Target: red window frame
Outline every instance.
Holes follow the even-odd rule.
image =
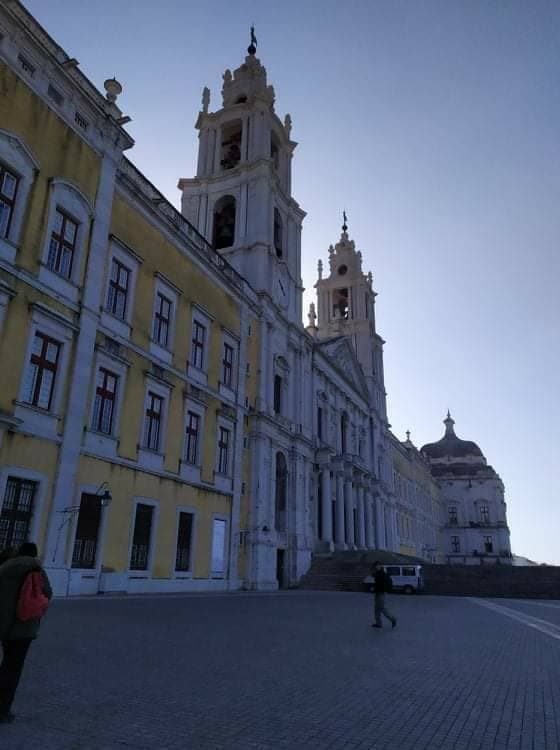
[[[27,402],[34,406],[48,410],[50,410],[54,391],[61,346],[59,342],[40,332],[36,331],[34,335],[34,343],[37,338],[41,341],[41,350],[38,355],[32,351],[29,362],[29,366],[37,368],[30,396]],[[46,371],[52,373],[52,379],[49,390],[48,403],[45,407],[38,403],[41,396],[41,389]],[[56,347],[56,356],[54,362],[47,358],[49,345]]]
[[[0,236],[3,239],[8,238],[17,197],[17,193],[20,179],[16,174],[2,164],[0,164],[0,204],[6,207],[8,211],[8,217],[4,231]],[[6,175],[13,179],[15,182],[15,187],[13,191],[13,195],[8,195],[8,193],[4,191],[4,186]]]
[[[234,348],[228,343],[224,342],[224,350],[222,364],[222,382],[227,387],[231,387],[233,379]]]
[[[193,323],[192,346],[192,365],[198,369],[203,369],[204,361],[204,351],[206,327],[198,321],[196,319]]]
[[[150,391],[148,394],[148,402],[145,417],[144,440],[144,448],[157,452],[160,446],[161,429],[161,425],[163,414],[163,406],[164,398]]]
[[[123,320],[126,320],[130,274],[130,269],[113,257],[112,262],[107,302],[107,309],[110,313]],[[121,272],[125,273],[125,280],[123,284]],[[121,300],[122,302],[122,311],[119,312]]]
[[[219,427],[218,454],[218,473],[226,475],[228,470],[228,459],[230,434],[230,430],[223,427]]]
[[[194,412],[188,411],[187,415],[186,436],[185,459],[187,463],[196,464],[198,453],[198,441],[200,429],[200,416]]]
[[[104,368],[100,367],[98,371],[98,381],[96,387],[94,406],[94,412],[92,422],[92,429],[101,433],[111,435],[113,430],[113,423],[118,383],[118,375]],[[111,379],[113,382],[113,388],[111,391]],[[99,376],[103,378],[99,384]]]
[[[161,292],[157,292],[156,307],[154,318],[153,333],[153,338],[160,346],[167,347],[168,343],[171,318],[172,305],[172,301],[166,297]]]
[[[55,214],[55,225],[51,233],[47,263],[48,268],[54,272],[66,278],[71,277],[79,225],[78,223],[59,208],[57,206]],[[71,240],[66,237],[68,227],[73,227],[73,236]],[[70,259],[66,268],[64,265],[65,258],[69,255]],[[60,226],[57,231],[57,225],[60,221]]]

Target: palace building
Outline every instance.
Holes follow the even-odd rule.
[[[419,451],[391,435],[387,415],[383,365],[383,340],[376,329],[373,274],[364,271],[345,219],[339,241],[328,249],[328,274],[318,262],[317,304],[310,307],[308,326],[302,324],[301,236],[305,214],[291,193],[291,171],[296,149],[290,116],[277,116],[274,91],[252,43],[241,66],[224,74],[220,106],[210,111],[210,92],[204,88],[198,120],[199,151],[195,177],[179,179],[183,207],[180,213],[127,157],[134,144],[117,100],[123,89],[116,79],[107,79],[103,94],[17,0],[0,8],[0,548],[36,540],[56,594],[279,588],[296,585],[315,555],[337,550],[382,549],[440,562],[454,553],[444,504],[459,502],[445,482],[464,480],[464,463],[468,463],[471,481],[500,483],[494,471],[462,460],[450,480],[434,444]],[[509,547],[502,486],[500,505],[481,521],[501,522],[500,538],[491,544],[464,535],[464,543],[505,560]],[[467,523],[466,509],[456,515]]]

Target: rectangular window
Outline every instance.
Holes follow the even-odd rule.
[[[143,448],[158,452],[160,446],[160,437],[161,425],[163,417],[163,398],[151,392],[148,392],[147,403],[144,426],[144,441]]]
[[[15,477],[8,477],[0,517],[0,549],[19,545],[28,540],[30,523],[34,507],[34,502],[38,484],[39,483]]]
[[[189,411],[187,414],[186,435],[185,454],[185,462],[196,465],[198,456],[198,446],[200,423],[200,418],[198,414]]]
[[[493,541],[491,536],[484,536],[484,544],[485,552],[488,553],[492,553],[493,551]]]
[[[387,566],[386,569],[387,574],[393,577],[393,576],[398,577],[401,575],[401,570],[400,566]]]
[[[87,131],[89,124],[85,117],[83,117],[77,110],[75,113],[74,120],[77,125],[82,129]]]
[[[281,414],[282,400],[282,379],[280,375],[274,375],[274,395],[273,393],[274,402],[273,406],[275,414]]]
[[[212,577],[224,577],[226,565],[225,556],[226,534],[226,520],[214,519],[213,524],[212,552],[211,571]]]
[[[129,284],[130,270],[117,260],[113,258],[112,262],[107,301],[107,311],[119,318],[125,321],[127,312],[127,300],[129,288]]]
[[[20,53],[18,56],[18,61],[23,71],[27,73],[33,78],[36,69],[34,65],[25,57]]]
[[[156,296],[156,306],[153,327],[153,340],[163,347],[167,347],[168,345],[172,308],[172,302],[162,294],[159,291]]]
[[[46,410],[50,409],[53,395],[61,344],[40,332],[36,332],[33,341],[30,361],[25,374],[23,401]]]
[[[191,567],[192,535],[194,514],[187,512],[181,512],[179,515],[179,520],[177,544],[175,571],[189,571]]]
[[[222,381],[225,386],[231,387],[233,378],[233,371],[234,349],[228,343],[224,343],[224,347],[222,365]]]
[[[60,106],[62,106],[64,102],[64,98],[62,94],[53,86],[49,83],[48,90],[48,96],[56,102]]]
[[[131,553],[130,566],[130,570],[147,570],[149,561],[150,547],[153,516],[153,506],[140,503],[136,507],[136,513]]]
[[[206,329],[202,324],[195,320],[193,323],[192,344],[192,363],[194,367],[202,370],[204,366],[204,352]]]
[[[0,238],[7,239],[9,231],[14,208],[18,184],[18,179],[16,175],[0,164]]]
[[[319,406],[317,409],[317,432],[319,440],[322,440],[323,436],[323,409]]]
[[[228,472],[228,458],[229,448],[230,432],[227,428],[219,427],[218,454],[218,473],[226,475]]]
[[[99,532],[102,512],[101,499],[99,495],[83,493],[81,497],[72,561],[72,567],[91,569],[95,567]]]
[[[92,422],[92,429],[98,432],[110,435],[113,430],[113,422],[118,380],[118,376],[103,368],[99,368],[97,375],[97,380]]]
[[[452,525],[457,525],[458,521],[458,516],[457,507],[455,506],[449,506],[448,510],[449,520],[449,524]]]
[[[48,268],[58,274],[66,278],[70,278],[71,274],[74,254],[76,247],[76,242],[78,227],[79,225],[58,208],[56,208],[54,224],[51,234],[47,263]]]
[[[452,552],[456,552],[454,553],[460,552],[460,537],[458,536],[452,536],[451,539],[451,544]]]
[[[479,509],[480,517],[480,521],[485,524],[488,524],[490,519],[489,518],[489,507],[486,505],[481,505]]]

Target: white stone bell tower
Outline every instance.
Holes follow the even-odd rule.
[[[323,279],[323,263],[319,260],[318,269],[319,279],[315,285],[318,303],[316,336],[321,339],[344,335],[349,337],[367,381],[372,405],[383,419],[387,417],[383,367],[383,350],[384,340],[377,334],[375,324],[375,301],[376,293],[373,289],[372,273],[364,274],[362,268],[362,252],[356,251],[354,241],[349,239],[346,212],[339,242],[334,246],[329,246],[329,276]]]
[[[256,290],[265,292],[281,307],[288,320],[302,324],[301,227],[305,214],[291,195],[291,178],[292,156],[297,144],[291,140],[291,117],[287,114],[282,122],[274,111],[275,96],[273,87],[267,84],[266,70],[256,56],[256,39],[251,28],[251,43],[244,63],[232,73],[228,68],[223,75],[222,108],[215,112],[209,112],[210,92],[205,87],[202,99],[202,107],[195,126],[199,131],[199,148],[196,178],[179,180],[179,187],[182,191],[182,213]]]

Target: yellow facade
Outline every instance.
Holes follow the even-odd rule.
[[[439,485],[431,475],[429,465],[419,452],[409,440],[401,444],[393,435],[392,443],[393,486],[396,499],[397,529],[399,540],[399,552],[404,555],[420,557],[434,562],[439,548],[440,513],[439,508]]]
[[[17,179],[17,192],[7,228],[0,240],[0,505],[7,530],[0,546],[18,542],[10,503],[31,497],[25,535],[38,543],[57,593],[95,593],[100,590],[156,591],[238,587],[245,566],[244,551],[239,545],[239,525],[246,525],[250,468],[248,451],[242,447],[248,430],[247,414],[257,398],[258,320],[253,301],[212,260],[212,251],[200,237],[193,243],[162,196],[153,201],[153,186],[138,172],[132,187],[122,152],[133,144],[118,122],[121,110],[60,64],[31,72],[20,65],[18,45],[24,37],[38,60],[53,53],[27,38],[25,28],[35,22],[19,4],[0,10],[7,33],[0,50],[0,166]],[[60,211],[76,225],[71,270],[61,271],[50,256]],[[172,291],[172,337],[163,350],[154,344],[155,307],[160,284]],[[110,308],[111,281],[116,257],[131,257],[124,308]],[[200,314],[205,319],[204,364],[193,377],[193,319]],[[195,461],[187,461],[186,422],[190,403],[200,418]],[[178,570],[179,512],[190,516],[193,527],[182,548],[190,551],[190,563]],[[140,545],[138,505],[152,508],[151,520]],[[226,342],[235,351],[232,384],[224,383]],[[50,87],[75,94],[69,101],[52,103],[44,92]],[[148,547],[145,566],[132,565],[132,548]],[[114,392],[99,391],[104,372],[115,378]],[[147,413],[154,393],[163,405],[157,418]],[[54,342],[58,357],[48,354],[45,336]],[[85,498],[92,496],[93,517],[86,514]],[[157,424],[157,446],[146,435]],[[99,409],[110,409],[111,418],[102,423]],[[97,123],[84,129],[83,122]]]

